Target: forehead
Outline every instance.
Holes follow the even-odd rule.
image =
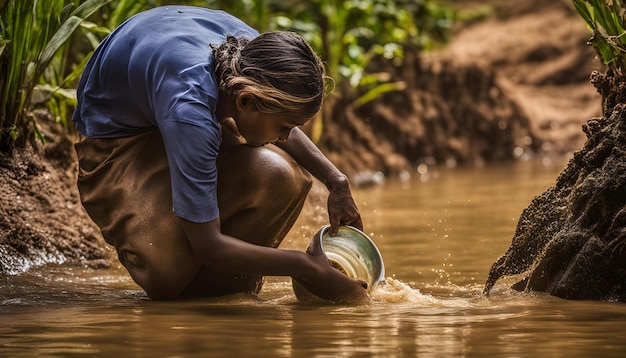
[[[290,114],[276,114],[278,115],[274,115],[276,120],[279,121],[284,124],[294,126],[299,126],[303,125],[311,119],[311,118],[304,117],[296,115]]]

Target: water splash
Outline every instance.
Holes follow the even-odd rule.
[[[67,262],[67,258],[60,251],[51,252],[44,250],[39,250],[33,249],[23,255],[15,252],[9,253],[6,247],[0,247],[0,273],[5,273],[11,275],[15,275],[26,272],[32,268],[51,263],[54,264],[62,264]]]
[[[392,278],[387,278],[371,290],[370,295],[373,300],[391,303],[402,303],[406,302],[423,303],[427,302],[432,303],[435,299],[429,295],[423,294],[418,290],[403,282]]]
[[[424,293],[418,289],[402,281],[388,277],[371,290],[370,295],[375,302],[391,304],[410,304],[414,306],[448,308],[465,308],[484,305],[487,298],[481,294],[482,286],[459,286],[450,283],[444,286],[438,285],[431,291],[439,293]]]

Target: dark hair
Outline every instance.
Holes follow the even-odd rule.
[[[296,112],[310,118],[317,114],[321,107],[325,93],[325,67],[313,49],[301,36],[291,32],[276,31],[264,33],[251,40],[228,35],[224,44],[211,45],[216,63],[216,73],[220,89],[236,95],[243,94],[245,98],[251,100],[257,111],[268,113]]]

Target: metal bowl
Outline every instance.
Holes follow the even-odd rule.
[[[372,240],[364,233],[358,229],[351,226],[339,226],[336,236],[331,236],[329,232],[330,226],[327,225],[322,227],[314,237],[313,240],[319,238],[321,241],[321,246],[331,265],[350,277],[362,280],[368,283],[368,290],[371,290],[375,285],[384,280],[385,271],[382,255]]]

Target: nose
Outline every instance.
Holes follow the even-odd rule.
[[[290,133],[291,131],[291,129],[287,130],[283,130],[276,141],[276,143],[283,143],[287,141]]]

